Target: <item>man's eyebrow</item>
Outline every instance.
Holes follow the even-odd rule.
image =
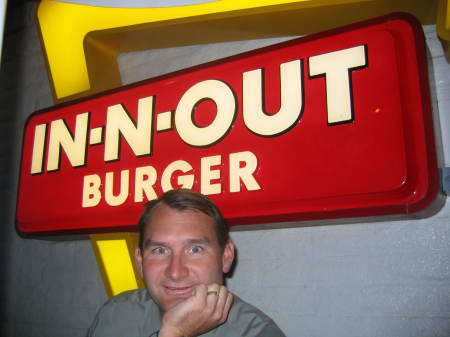
[[[205,237],[202,237],[198,238],[192,238],[187,240],[186,239],[187,243],[194,244],[210,244],[211,240],[209,238]]]
[[[208,245],[212,242],[209,238],[205,237],[201,237],[197,238],[190,238],[184,241],[188,244],[201,244]],[[143,248],[144,250],[152,246],[161,246],[166,247],[168,243],[161,241],[156,241],[151,239],[147,239],[144,241]]]
[[[150,239],[146,239],[143,245],[143,248],[144,250],[151,246],[166,246],[166,243],[161,241],[155,241]]]

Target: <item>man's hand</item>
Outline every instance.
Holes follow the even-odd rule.
[[[226,321],[230,309],[233,301],[233,296],[225,286],[216,284],[206,285],[202,284],[197,286],[193,292],[193,296],[182,302],[165,312],[162,318],[162,325],[160,330],[159,337],[193,337],[206,332],[220,325]]]

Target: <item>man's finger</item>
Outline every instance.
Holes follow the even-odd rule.
[[[206,296],[206,301],[207,305],[206,310],[211,313],[215,310],[218,300],[220,296],[220,288],[218,284],[212,284],[208,286],[208,288]]]
[[[224,308],[222,312],[222,316],[220,320],[220,323],[222,323],[226,321],[230,310],[233,303],[234,298],[231,292],[228,292],[227,294],[225,303]]]
[[[196,302],[200,304],[200,302],[202,306],[206,306],[207,304],[206,300],[208,288],[205,284],[198,284],[194,289],[192,294]]]
[[[220,286],[219,291],[218,301],[217,302],[215,311],[218,313],[220,313],[220,318],[221,316],[223,311],[225,307],[225,306],[229,291],[228,290],[224,285]]]
[[[213,295],[218,296],[220,292],[220,286],[218,284],[214,283],[207,286],[207,295]]]
[[[219,296],[220,291],[212,290],[208,290],[207,295],[212,295],[210,294],[214,295]]]

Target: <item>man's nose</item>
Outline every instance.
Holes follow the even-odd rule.
[[[182,279],[188,275],[188,269],[182,254],[173,254],[170,259],[169,264],[167,267],[166,272],[168,278],[174,281],[177,281]]]

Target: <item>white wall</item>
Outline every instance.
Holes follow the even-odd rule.
[[[413,337],[450,336],[450,204],[448,199],[443,209],[433,217],[421,220],[310,227],[231,233],[239,249],[239,261],[233,277],[228,283],[231,289],[243,298],[257,305],[276,320],[289,337]],[[0,336],[11,337],[56,336],[60,337],[83,336],[96,310],[106,298],[89,240],[61,242],[19,238],[14,230],[15,195],[22,128],[26,118],[32,112],[53,104],[34,20],[34,7],[29,5],[15,10],[15,15],[9,18],[0,78],[0,140],[1,157],[0,185],[3,208],[0,217],[1,294]],[[125,82],[131,82],[243,50],[275,42],[268,40],[189,47],[121,55],[119,59]],[[443,135],[446,166],[450,166],[450,66],[444,58],[442,48],[435,36],[434,26],[426,26],[427,42],[432,54],[436,75],[436,85]]]

